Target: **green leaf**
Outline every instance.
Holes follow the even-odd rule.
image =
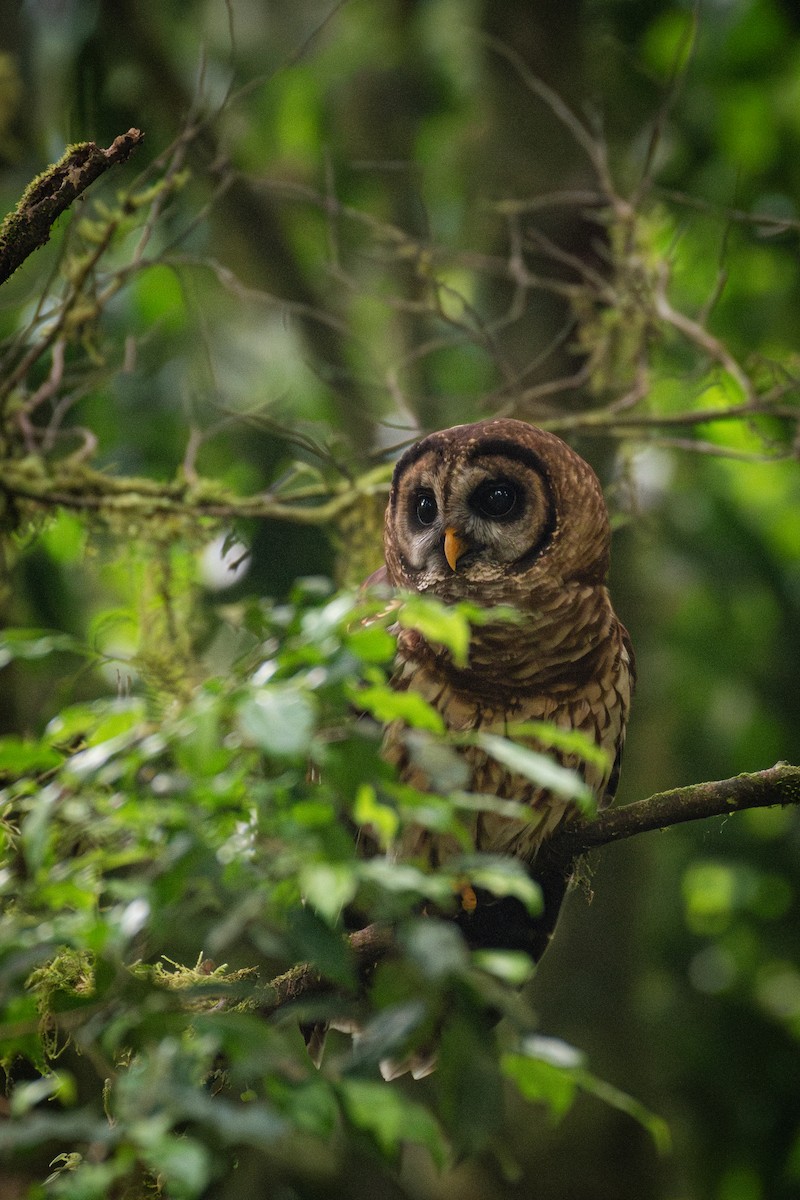
[[[32,873],[39,869],[44,863],[50,835],[51,821],[60,799],[62,789],[52,784],[41,789],[37,795],[36,802],[21,825],[21,839],[26,861]]]
[[[326,921],[309,903],[296,909],[290,916],[288,923],[288,932],[295,962],[312,962],[317,971],[327,979],[349,988],[354,984],[352,961],[348,945],[339,928],[331,927],[339,914],[339,908],[332,912]]]
[[[59,766],[63,760],[63,756],[51,747],[37,742],[27,740],[13,735],[0,738],[0,774],[7,774],[17,777],[47,771]]]
[[[126,734],[136,729],[143,720],[145,715],[144,703],[140,700],[116,702],[107,709],[98,722],[88,735],[86,740],[88,746],[96,746]]]
[[[152,1168],[168,1187],[170,1195],[179,1200],[190,1200],[201,1195],[209,1179],[211,1171],[211,1155],[202,1142],[184,1135],[180,1137],[170,1134],[166,1134],[146,1145],[144,1156]]]
[[[410,730],[404,734],[404,741],[412,764],[421,770],[430,781],[430,787],[446,794],[463,789],[468,785],[470,773],[469,766],[464,756],[452,746],[423,730]]]
[[[371,663],[379,663],[390,662],[394,655],[396,647],[395,638],[381,625],[376,623],[362,626],[350,632],[347,636],[346,643],[348,647],[361,661]]]
[[[392,1160],[397,1158],[404,1143],[411,1142],[425,1147],[441,1169],[445,1164],[447,1155],[446,1145],[441,1130],[432,1115],[421,1104],[407,1099],[399,1089],[383,1083],[354,1079],[343,1079],[337,1088],[342,1108],[351,1125],[371,1136],[385,1158]]]
[[[482,793],[474,793],[455,791],[449,797],[450,801],[456,808],[475,812],[492,812],[512,820],[520,821],[530,820],[532,815],[531,807],[519,802],[500,798],[493,795]]]
[[[604,769],[610,765],[610,755],[590,737],[580,729],[563,729],[549,722],[529,721],[508,725],[504,734],[513,741],[526,737],[533,737],[544,746],[557,749],[576,756],[587,762]]]
[[[427,978],[436,980],[463,973],[469,961],[466,945],[458,929],[450,922],[427,917],[410,923],[402,929],[399,940],[409,956]]]
[[[659,1153],[669,1152],[671,1141],[669,1129],[665,1121],[650,1111],[636,1099],[607,1082],[598,1078],[590,1072],[580,1051],[558,1039],[535,1036],[525,1039],[522,1053],[504,1054],[501,1059],[502,1070],[516,1085],[521,1094],[528,1100],[546,1104],[554,1120],[558,1121],[569,1111],[579,1090],[586,1092],[635,1120],[650,1133]]]
[[[341,864],[320,862],[307,864],[300,871],[300,886],[302,894],[310,905],[330,922],[337,920],[344,907],[354,898],[357,888],[357,879],[353,865],[345,863]]]
[[[500,764],[536,784],[568,800],[575,801],[584,811],[594,803],[592,792],[576,772],[560,765],[547,756],[495,734],[478,732],[470,738]]]
[[[138,732],[135,728],[92,744],[67,760],[66,767],[70,775],[82,780],[91,777],[101,770],[109,761],[132,747],[138,739]]]
[[[471,1014],[469,1018],[463,1014],[447,1020],[440,1041],[439,1064],[435,1080],[447,1129],[459,1151],[473,1155],[481,1150],[501,1127],[505,1117],[502,1080],[493,1040],[483,1021],[477,1022],[477,1014]]]
[[[669,1127],[664,1119],[653,1113],[633,1097],[605,1081],[598,1078],[583,1068],[576,1073],[577,1081],[582,1089],[613,1108],[625,1113],[642,1126],[651,1136],[659,1153],[663,1155],[669,1153],[671,1146],[671,1135]]]
[[[392,862],[380,857],[358,862],[354,865],[360,878],[375,884],[389,893],[411,893],[430,899],[446,902],[452,898],[453,886],[451,878],[443,874],[428,874],[408,863]]]
[[[407,1045],[409,1039],[420,1027],[426,1019],[426,1006],[421,1000],[413,999],[409,1001],[391,1004],[382,1009],[363,1027],[353,1047],[350,1062],[351,1067],[358,1072],[367,1067],[377,1068],[381,1061],[399,1052]]]
[[[63,633],[35,629],[7,628],[0,633],[0,669],[15,659],[28,660],[36,660],[44,658],[55,652],[85,653],[84,648],[72,637]]]
[[[378,802],[374,786],[363,782],[358,789],[353,810],[353,818],[360,827],[368,826],[371,832],[376,836],[381,848],[385,849],[395,838],[399,825],[399,816],[394,808]]]
[[[578,1093],[578,1084],[571,1070],[563,1068],[542,1059],[521,1054],[508,1053],[501,1056],[501,1067],[503,1072],[516,1086],[520,1093],[526,1100],[546,1105],[554,1121],[559,1122],[571,1108]]]
[[[352,690],[353,702],[383,724],[399,719],[409,726],[437,734],[444,734],[445,728],[441,715],[418,693],[411,691],[396,691],[387,684]]]
[[[126,732],[145,720],[146,710],[144,702],[137,698],[121,700],[104,700],[91,704],[79,704],[68,706],[60,711],[46,726],[46,738],[55,745],[70,745],[80,741],[87,745],[95,745],[121,733]]]
[[[505,983],[515,987],[521,987],[531,979],[535,971],[535,965],[526,953],[518,951],[488,950],[474,951],[472,957],[474,963],[477,967]]]
[[[431,644],[444,646],[450,652],[457,667],[467,666],[471,632],[469,618],[459,606],[449,606],[429,595],[415,595],[405,598],[397,614],[399,625],[419,632]]]
[[[333,1091],[326,1080],[316,1075],[302,1082],[284,1080],[277,1072],[272,1072],[267,1081],[270,1097],[296,1129],[328,1140],[332,1135],[338,1119],[338,1108]]]
[[[316,711],[314,703],[309,694],[290,684],[276,684],[264,687],[247,697],[240,705],[238,710],[241,726],[246,735],[269,757],[280,759],[295,759],[308,753],[315,724]]]
[[[505,856],[485,854],[477,854],[473,856],[464,856],[447,863],[448,866],[463,873],[473,885],[483,888],[496,896],[513,896],[520,900],[534,915],[542,911],[542,898],[540,888],[530,876],[522,862],[515,858]]]
[[[76,1098],[76,1088],[74,1078],[69,1073],[62,1071],[55,1071],[29,1082],[21,1081],[15,1085],[11,1098],[11,1116],[15,1118],[22,1117],[45,1100],[58,1099],[62,1105],[69,1106],[74,1105]]]

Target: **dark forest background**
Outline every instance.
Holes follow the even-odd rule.
[[[5,782],[46,775],[54,721],[82,705],[141,702],[149,731],[241,660],[243,630],[285,646],[287,679],[306,653],[333,654],[318,631],[255,615],[253,596],[302,607],[322,604],[319,577],[354,586],[380,562],[380,515],[391,458],[418,433],[502,411],[548,425],[589,458],[603,479],[615,525],[611,594],[635,644],[640,675],[618,802],[800,758],[800,477],[797,460],[800,281],[800,16],[790,0],[732,0],[695,6],[658,0],[343,0],[185,0],[0,1],[0,208],[11,210],[29,181],[79,140],[106,146],[132,126],[146,135],[132,159],[97,183],[1,290],[5,581],[0,613],[7,629],[51,632],[6,638],[0,689]],[[410,1104],[393,1139],[355,1104],[384,1102],[327,1076],[353,1131],[319,1157],[335,1126],[309,1091],[309,1117],[271,1094],[299,1138],[264,1158],[256,1135],[237,1172],[220,1167],[213,1116],[176,1116],[150,1144],[129,1107],[130,1140],[112,1152],[118,1174],[93,1175],[83,1126],[8,1141],[6,1195],[135,1195],[142,1161],[167,1195],[684,1200],[788,1200],[800,1186],[800,824],[795,809],[771,808],[649,834],[597,853],[526,993],[540,1034],[579,1048],[594,1073],[668,1122],[673,1150],[665,1156],[630,1114],[583,1093],[564,1116],[544,1083],[544,1105],[508,1098],[493,1146],[483,1145],[485,1077],[461,1062],[442,1083],[391,1084]],[[58,924],[84,884],[22,912],[18,882],[5,873],[12,924],[0,964],[5,1009],[0,1039],[25,1057],[23,981],[44,961],[36,945],[193,964],[216,929],[220,963],[285,967],[317,942],[220,935],[212,818],[207,837],[169,895],[148,881],[151,911],[169,914],[124,947]],[[420,1106],[446,1125],[453,1087],[476,1128],[440,1173],[426,1124],[395,1154]],[[82,1111],[90,1033],[80,1056],[59,1060],[77,1089],[58,1092],[66,1114]],[[212,1149],[183,1160],[177,1146],[191,1119],[213,1128]],[[83,1167],[62,1171],[41,1191],[51,1160],[80,1143]],[[132,482],[128,507],[86,471]],[[54,1108],[30,1092],[22,1123]],[[57,877],[58,838],[36,860]],[[198,750],[179,769],[214,773]],[[139,1049],[167,1034],[136,1026]],[[174,512],[152,500],[174,484]]]

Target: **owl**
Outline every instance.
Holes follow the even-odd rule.
[[[519,420],[498,418],[439,431],[414,444],[397,462],[385,518],[385,580],[396,587],[434,596],[447,603],[467,600],[485,609],[513,605],[519,620],[498,619],[474,627],[467,665],[457,665],[448,651],[411,629],[399,629],[394,688],[419,692],[441,715],[447,730],[504,732],[525,721],[547,722],[565,730],[580,730],[608,753],[604,767],[559,750],[556,759],[579,772],[602,806],[610,802],[616,788],[634,678],[634,659],[628,634],[614,613],[605,581],[609,566],[610,524],[600,484],[592,468],[557,436]],[[546,841],[571,813],[570,802],[504,767],[475,744],[460,747],[468,772],[467,790],[522,802],[531,810],[526,821],[484,811],[474,817],[475,849],[522,859],[542,887],[545,912],[534,920],[517,900],[473,893],[458,918],[470,945],[524,949],[537,960],[549,941],[568,881],[564,863],[547,864]],[[397,721],[387,729],[385,753],[404,781],[424,791],[432,787],[406,729]],[[449,837],[412,826],[398,846],[398,857],[438,864],[459,849]],[[524,739],[528,747],[545,750],[532,738]]]

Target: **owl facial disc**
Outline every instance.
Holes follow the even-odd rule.
[[[538,606],[540,588],[558,588],[570,580],[602,582],[607,571],[610,536],[608,517],[599,483],[590,466],[555,435],[514,419],[497,418],[432,434],[412,446],[398,461],[386,516],[384,541],[388,579],[397,586],[433,593],[450,603],[464,598],[483,604],[510,603],[521,609]]]

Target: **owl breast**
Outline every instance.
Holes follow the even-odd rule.
[[[446,728],[452,732],[481,731],[502,734],[555,759],[561,765],[579,773],[602,806],[612,799],[632,692],[632,663],[627,638],[603,593],[596,597],[584,595],[576,607],[586,624],[575,624],[566,635],[560,614],[549,621],[541,613],[531,622],[502,633],[499,624],[494,637],[486,637],[484,627],[477,631],[472,648],[475,665],[458,670],[445,652],[434,652],[420,636],[403,630],[398,651],[399,664],[393,686],[418,692],[441,714]],[[505,768],[478,746],[468,745],[458,749],[467,767],[465,790],[520,802],[530,809],[524,821],[486,812],[475,815],[471,828],[476,850],[512,855],[531,862],[541,844],[571,812],[570,801]],[[535,737],[520,738],[513,728],[524,722],[545,722],[564,730],[579,730],[606,753],[605,766],[541,744]],[[385,754],[398,768],[402,779],[422,792],[436,788],[404,727],[397,721],[387,730]],[[424,857],[434,866],[460,849],[452,838],[437,838],[422,829],[410,829],[398,849],[401,857]],[[498,653],[498,639],[506,643],[506,655]]]

